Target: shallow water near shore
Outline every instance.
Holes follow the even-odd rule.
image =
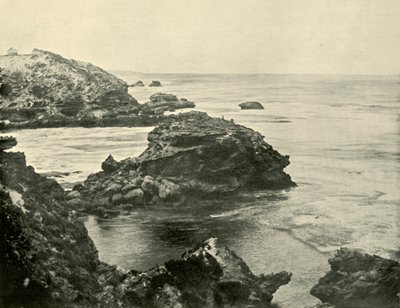
[[[258,274],[287,270],[293,272],[292,282],[278,290],[273,301],[283,307],[303,307],[319,301],[308,294],[311,287],[329,268],[327,261],[334,251],[342,246],[357,248],[386,257],[393,257],[400,246],[399,228],[400,214],[399,208],[400,130],[399,76],[247,75],[149,75],[120,72],[119,76],[131,84],[140,79],[147,84],[153,79],[162,81],[163,88],[130,88],[130,93],[142,103],[152,94],[158,92],[172,93],[195,102],[198,110],[248,126],[263,134],[267,142],[281,153],[291,155],[291,165],[285,169],[297,184],[296,188],[281,191],[257,192],[238,198],[235,202],[199,204],[188,207],[146,207],[113,219],[83,218],[102,260],[128,268],[143,270],[179,255],[198,241],[217,236],[221,243],[230,247]],[[138,155],[147,147],[146,137],[151,128],[65,128],[12,131],[19,143],[13,150],[24,151],[28,162],[39,172],[53,172],[57,181],[67,189],[101,168],[101,162],[110,154],[119,159]],[[238,103],[254,100],[262,102],[265,110],[239,110]]]

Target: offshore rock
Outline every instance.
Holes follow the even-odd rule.
[[[140,106],[140,112],[143,114],[162,114],[167,111],[175,111],[176,109],[193,108],[195,107],[195,103],[188,100],[184,98],[178,99],[174,94],[157,93],[150,96],[150,101],[145,103]]]
[[[135,83],[129,85],[129,87],[144,87],[144,83],[140,80]]]
[[[149,143],[148,148],[136,159],[129,158],[118,162],[112,161],[112,170],[89,175],[79,193],[90,203],[100,199],[109,198],[108,207],[112,206],[112,201],[108,192],[113,187],[113,193],[121,193],[125,195],[132,188],[140,187],[144,191],[146,203],[156,203],[171,202],[176,203],[187,202],[194,199],[210,199],[221,198],[229,194],[244,190],[261,189],[278,189],[291,187],[296,185],[283,170],[289,163],[289,157],[280,154],[264,141],[262,135],[246,127],[221,119],[213,118],[204,113],[196,112],[191,112],[169,117],[167,122],[159,126],[149,133],[148,137]],[[103,164],[110,164],[110,156]],[[134,202],[133,206],[143,204]]]
[[[162,86],[160,81],[155,81],[153,80],[149,85],[149,87],[161,87]]]
[[[92,64],[64,58],[59,55],[46,51],[35,49],[31,54],[8,56],[0,56],[0,67],[2,67],[0,82],[0,120],[11,122],[10,126],[14,127],[26,122],[33,123],[37,126],[56,126],[59,121],[66,126],[72,122],[78,122],[82,124],[101,118],[110,111],[120,114],[133,114],[137,113],[138,102],[127,93],[128,85],[123,81],[102,69]]]
[[[11,148],[17,145],[17,141],[14,137],[8,136],[0,136],[0,151],[3,151]]]
[[[142,272],[121,269],[99,261],[97,251],[84,226],[65,205],[64,192],[59,184],[36,173],[32,167],[26,165],[23,153],[0,152],[0,307],[72,307],[76,308],[105,307],[184,307],[266,307],[272,299],[272,295],[280,286],[289,282],[291,274],[284,272],[276,274],[255,276],[244,262],[235,253],[224,247],[220,247],[215,239],[208,240],[192,250],[185,253],[181,259],[168,261],[164,265]],[[105,217],[115,216],[115,211],[108,209],[97,209],[104,212]]]
[[[374,255],[365,254],[355,250],[345,249],[339,249],[333,258],[329,259],[331,270],[311,289],[310,293],[325,303],[330,304],[338,308],[391,308],[400,307],[400,263],[396,261],[384,258]]]
[[[257,102],[245,102],[238,105],[240,106],[242,110],[247,109],[264,109],[263,105],[261,103]]]

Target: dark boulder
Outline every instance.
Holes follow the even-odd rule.
[[[331,270],[311,289],[310,293],[325,303],[331,304],[338,308],[391,308],[400,307],[399,294],[400,296],[400,263],[396,261],[344,248],[337,251],[333,258],[329,259]]]
[[[106,160],[102,163],[102,170],[106,173],[111,173],[118,169],[119,166],[117,161],[114,159],[112,155],[109,155]]]
[[[3,151],[11,148],[17,145],[17,139],[11,136],[0,136],[0,151]]]
[[[263,105],[261,103],[257,102],[245,102],[238,105],[242,108],[240,109],[264,109]]]

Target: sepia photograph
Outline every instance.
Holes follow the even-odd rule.
[[[0,0],[0,308],[400,308],[400,0],[144,0]]]

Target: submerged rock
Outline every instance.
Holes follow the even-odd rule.
[[[240,109],[264,109],[263,105],[261,103],[257,102],[245,102],[238,105],[242,108]]]
[[[0,136],[0,151],[3,151],[11,148],[17,145],[17,141],[14,137],[8,136]]]
[[[176,109],[193,108],[195,107],[195,103],[183,98],[179,100],[174,94],[157,93],[150,96],[150,101],[145,103],[140,106],[140,112],[143,114],[162,114],[167,111],[175,111]]]
[[[276,274],[256,276],[250,270],[243,260],[228,248],[220,247],[215,239],[211,239],[186,252],[180,260],[173,260],[144,272],[123,269],[101,262],[98,257],[97,251],[82,222],[76,219],[74,212],[68,210],[64,200],[64,192],[59,184],[36,173],[32,167],[26,165],[23,153],[0,152],[0,302],[2,307],[118,307],[122,308],[135,307],[264,307],[271,301],[273,293],[282,285],[287,284],[290,280],[291,274],[286,272]],[[117,214],[115,210],[98,208],[103,217],[111,217]],[[79,199],[79,194],[73,194],[68,202]]]
[[[213,118],[204,113],[196,112],[189,112],[170,117],[166,123],[159,126],[149,133],[148,137],[149,143],[148,147],[137,159],[126,159],[119,162],[112,161],[112,168],[89,176],[80,191],[83,197],[90,202],[108,196],[108,191],[115,187],[114,193],[121,193],[125,195],[129,191],[126,185],[133,188],[139,187],[144,191],[146,203],[176,202],[180,203],[194,199],[214,199],[243,190],[260,189],[277,189],[290,187],[296,185],[283,170],[289,163],[289,157],[281,155],[263,140],[263,136],[249,128],[221,119]],[[111,164],[110,156],[104,163]]]
[[[162,86],[160,81],[155,81],[153,80],[149,85],[149,87],[161,87]]]
[[[355,250],[345,249],[339,249],[333,258],[329,259],[331,270],[311,289],[310,293],[325,303],[333,305],[337,308],[391,308],[400,307],[400,263],[396,261],[384,258],[374,255],[369,255]]]

